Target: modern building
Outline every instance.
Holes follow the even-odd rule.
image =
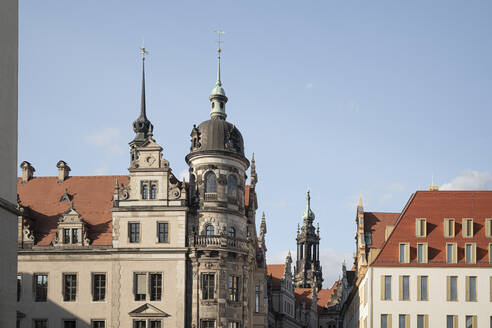
[[[147,117],[144,67],[142,67],[142,89],[140,115],[133,123],[135,138],[129,142],[129,174],[118,176],[70,176],[71,168],[64,160],[57,163],[57,176],[35,177],[33,165],[26,161],[21,164],[22,177],[18,179],[19,205],[20,211],[18,241],[19,245],[17,307],[23,317],[17,325],[24,328],[122,327],[145,328],[178,327],[213,328],[264,327],[267,316],[265,245],[266,223],[263,219],[258,238],[255,218],[257,206],[255,188],[257,177],[253,158],[251,164],[251,180],[248,186],[245,174],[251,163],[245,156],[242,136],[237,127],[226,120],[225,104],[227,100],[220,76],[220,48],[218,78],[211,95],[211,118],[192,129],[190,153],[185,157],[191,171],[189,182],[181,181],[172,173],[171,166],[164,156],[161,147],[153,137],[153,125]],[[142,64],[146,63],[143,50]]]
[[[0,39],[2,44],[0,54],[0,187],[0,241],[1,258],[0,275],[0,327],[15,327],[16,309],[15,297],[16,291],[17,245],[16,241],[17,217],[16,197],[17,147],[18,90],[18,0],[5,0],[0,2]]]
[[[364,212],[361,201],[357,210],[357,228],[356,283],[343,309],[343,328],[372,327],[376,328],[399,327],[403,328],[414,327],[481,328],[492,327],[492,191],[439,191],[433,185],[429,191],[418,191],[411,196],[401,213],[382,213]]]

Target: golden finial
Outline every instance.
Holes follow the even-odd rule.
[[[150,53],[146,50],[146,49],[144,45],[144,40],[142,43],[142,47],[140,48],[142,55],[142,61],[146,60],[145,59],[145,55]]]

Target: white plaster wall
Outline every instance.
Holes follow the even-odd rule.
[[[17,148],[18,86],[18,0],[1,0],[0,5],[0,41],[1,45],[0,56],[0,176],[0,198],[12,204],[16,204]],[[16,215],[0,207],[0,248],[1,252],[0,279],[0,327],[15,327],[16,273],[17,263],[16,259],[17,243],[16,237],[17,233],[17,219]]]
[[[369,269],[375,277],[372,281],[373,291],[373,316],[374,320],[372,328],[380,328],[380,314],[392,314],[393,327],[398,327],[398,314],[410,314],[410,327],[416,327],[417,314],[427,314],[429,318],[429,327],[446,327],[446,315],[458,315],[458,327],[465,327],[465,315],[477,315],[478,328],[489,328],[492,312],[492,303],[490,299],[490,278],[492,274],[492,268],[438,268],[434,267],[412,268],[373,267]],[[446,277],[451,275],[458,276],[458,302],[446,302]],[[465,276],[477,276],[477,302],[465,302]],[[417,301],[417,279],[418,275],[427,275],[429,280],[429,301]],[[381,275],[392,275],[392,301],[384,301],[380,299],[381,281]],[[410,301],[399,301],[399,275],[410,275]]]

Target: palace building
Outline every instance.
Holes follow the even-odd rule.
[[[189,167],[189,182],[179,180],[173,173],[169,161],[165,159],[162,148],[153,137],[153,125],[147,117],[144,65],[142,68],[142,87],[140,115],[133,123],[135,138],[129,142],[129,174],[114,176],[71,176],[69,164],[61,160],[56,164],[58,175],[46,177],[34,176],[34,166],[27,161],[21,162],[22,177],[18,179],[18,224],[17,327],[28,328],[122,327],[145,328],[179,327],[214,328],[265,327],[267,320],[265,218],[261,221],[260,232],[256,228],[257,201],[255,187],[258,180],[254,159],[250,162],[245,155],[243,138],[237,126],[227,121],[225,108],[228,99],[222,86],[219,48],[217,82],[210,96],[211,108],[210,119],[192,128],[190,150],[185,159]],[[146,58],[143,48],[142,66]]]
[[[436,186],[431,186],[428,191],[418,191],[411,196],[401,213],[364,212],[361,200],[357,209],[356,222],[357,226],[356,243],[356,280],[342,311],[344,328],[389,328],[393,327],[406,328],[412,327],[421,328],[439,327],[454,328],[463,327],[467,328],[492,327],[492,191],[439,191]]]

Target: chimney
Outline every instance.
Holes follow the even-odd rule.
[[[60,183],[64,182],[69,175],[69,173],[71,170],[69,166],[63,160],[59,160],[56,166],[58,169],[58,183]]]
[[[22,170],[22,183],[26,183],[33,178],[33,174],[35,171],[34,167],[28,162],[27,161],[23,161],[20,166],[20,167]]]

